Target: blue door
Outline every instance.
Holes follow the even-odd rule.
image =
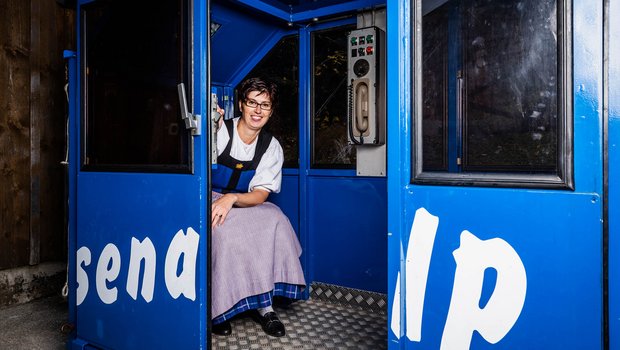
[[[388,342],[391,349],[602,349],[604,336],[603,309],[602,143],[603,17],[602,2],[588,0],[568,1],[412,1],[388,1],[388,91],[399,91],[388,98],[388,129],[401,131],[389,134],[388,201],[388,287],[389,299]]]
[[[120,349],[190,349],[207,348],[207,227],[205,223],[207,195],[206,127],[200,121],[207,112],[206,25],[208,11],[206,1],[179,0],[162,2],[140,1],[79,1],[77,69],[78,74],[72,123],[76,132],[73,141],[77,146],[72,151],[73,187],[71,208],[73,215],[71,241],[71,316],[77,329],[71,347],[80,348],[89,345],[99,348]],[[192,113],[181,113],[185,106]]]

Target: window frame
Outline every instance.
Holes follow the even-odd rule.
[[[87,11],[101,5],[98,1],[81,6],[80,38],[81,53],[80,57],[81,85],[80,93],[82,102],[81,106],[80,145],[80,171],[95,172],[157,173],[194,174],[194,137],[190,134],[190,130],[186,129],[179,110],[178,113],[179,133],[187,133],[187,156],[176,164],[116,164],[112,163],[100,164],[91,164],[88,157],[89,153],[89,115],[90,111],[89,96],[90,81],[87,73],[88,65],[88,34]],[[193,86],[194,82],[193,71],[194,54],[193,37],[194,22],[193,17],[194,10],[193,3],[189,0],[179,0],[183,8],[183,18],[181,24],[184,38],[181,48],[182,52],[178,53],[184,61],[183,82],[185,83],[186,95],[188,106],[193,106]]]
[[[558,79],[558,109],[557,174],[530,174],[514,172],[510,173],[494,172],[455,172],[423,171],[422,135],[423,101],[422,68],[422,0],[416,0],[411,8],[412,25],[410,34],[412,39],[411,51],[412,63],[411,76],[412,92],[411,109],[412,113],[411,160],[411,183],[422,185],[478,186],[485,187],[536,188],[561,189],[574,190],[573,147],[573,97],[572,74],[572,5],[570,0],[557,0],[558,49],[557,71]],[[462,146],[462,137],[460,137],[458,146]]]

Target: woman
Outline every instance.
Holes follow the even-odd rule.
[[[290,222],[278,207],[266,201],[270,193],[280,192],[283,151],[278,141],[268,133],[262,130],[272,115],[277,96],[276,85],[254,77],[243,82],[239,89],[241,117],[223,122],[217,134],[218,165],[212,174],[212,186],[214,191],[212,195],[212,297],[213,333],[221,335],[231,334],[232,328],[229,320],[238,313],[251,310],[259,320],[264,331],[269,335],[279,337],[285,335],[285,328],[272,307],[273,296],[300,299],[305,283],[299,259],[301,248]]]

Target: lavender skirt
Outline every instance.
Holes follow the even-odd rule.
[[[244,298],[272,291],[276,283],[285,283],[306,286],[299,258],[301,254],[301,247],[289,220],[276,205],[266,202],[257,206],[246,208],[232,208],[223,224],[215,228],[212,235],[212,289],[211,310],[213,319],[224,313]],[[213,191],[212,199],[215,200],[222,195]]]

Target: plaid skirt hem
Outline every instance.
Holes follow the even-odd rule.
[[[247,297],[238,302],[227,311],[220,315],[219,315],[212,320],[212,324],[218,324],[229,320],[236,315],[245,311],[272,306],[273,298],[274,296],[278,296],[293,299],[301,299],[305,286],[283,283],[276,283],[274,289],[268,292]]]

